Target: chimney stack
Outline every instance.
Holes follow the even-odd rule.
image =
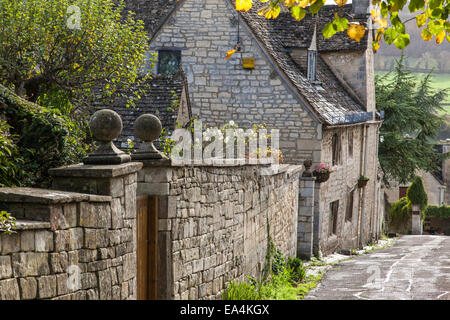
[[[370,13],[370,9],[371,3],[370,5],[370,0],[353,0],[352,3],[352,8],[353,14],[357,17],[363,17]]]
[[[316,72],[317,60],[318,51],[317,46],[317,30],[318,18],[316,18],[316,22],[314,27],[314,31],[312,39],[311,44],[307,52],[307,77],[310,82],[316,82],[317,80]]]

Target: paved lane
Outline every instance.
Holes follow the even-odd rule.
[[[401,236],[392,247],[377,250],[365,255],[361,255],[338,264],[327,272],[317,287],[309,292],[305,299],[329,299],[333,300],[342,299],[368,299],[372,300],[379,299],[412,300],[450,300],[450,236],[437,236],[425,235],[423,236]]]

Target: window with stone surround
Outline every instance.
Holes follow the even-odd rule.
[[[340,136],[336,133],[334,133],[332,139],[332,165],[334,166],[340,164],[341,164],[341,141]]]
[[[348,156],[349,158],[353,158],[353,145],[354,141],[353,136],[353,129],[349,129],[348,132]]]
[[[339,201],[335,201],[331,203],[330,204],[330,208],[329,227],[329,235],[332,235],[337,233],[337,223],[339,207]]]
[[[352,190],[349,194],[347,200],[346,217],[345,216],[346,221],[351,221],[353,216],[354,195],[355,191],[355,190]]]
[[[179,70],[181,63],[181,51],[179,50],[159,50],[158,53],[158,73],[161,74],[174,74]]]

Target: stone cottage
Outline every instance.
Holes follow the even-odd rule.
[[[256,13],[261,4],[255,1],[253,10],[245,13],[236,12],[233,0],[152,0],[128,0],[127,7],[137,13],[137,18],[144,20],[151,37],[151,50],[159,57],[153,74],[171,74],[181,67],[186,74],[192,114],[210,126],[220,126],[231,120],[245,128],[254,124],[265,123],[268,129],[280,129],[280,146],[286,163],[300,164],[311,158],[314,164],[323,163],[337,168],[326,183],[316,183],[314,194],[314,239],[305,239],[310,246],[314,245],[314,253],[329,253],[335,250],[357,248],[381,235],[383,216],[381,182],[377,155],[378,149],[378,134],[381,123],[375,109],[373,74],[372,27],[368,13],[370,0],[358,1],[355,5],[335,6],[324,6],[319,13],[319,19],[308,14],[300,23],[292,19],[289,12],[282,12],[276,20],[267,20]],[[343,32],[325,40],[320,32],[325,24],[333,19],[335,12],[367,27],[366,36],[359,42],[352,40]],[[362,174],[370,179],[366,186],[358,188],[358,179]],[[229,60],[225,60],[226,52],[236,47],[240,48]],[[297,230],[310,236],[313,230]]]

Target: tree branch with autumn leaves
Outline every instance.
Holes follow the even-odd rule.
[[[421,29],[421,33],[423,40],[430,41],[434,38],[436,43],[440,45],[446,38],[450,43],[450,22],[447,21],[450,11],[450,0],[371,0],[372,7],[370,15],[376,29],[376,35],[371,46],[375,52],[379,49],[381,40],[383,40],[389,45],[393,44],[400,49],[404,49],[410,42],[410,37],[405,28],[405,23],[413,20],[409,19],[403,22],[399,15],[399,12],[406,9],[413,14],[418,28]],[[326,0],[235,0],[235,6],[237,11],[245,12],[251,9],[254,2],[258,1],[267,5],[258,10],[257,14],[268,19],[275,19],[279,16],[282,6],[286,7],[290,11],[291,15],[295,20],[300,21],[306,16],[308,10],[313,16],[318,13],[325,4]],[[367,31],[367,27],[359,22],[350,21],[345,17],[341,16],[336,12],[333,20],[325,25],[322,31],[324,38],[330,38],[338,32],[347,31],[348,36],[359,43]],[[349,1],[347,0],[334,0],[338,7],[342,7]],[[235,49],[228,51],[226,59],[228,59],[237,51],[237,47]]]

